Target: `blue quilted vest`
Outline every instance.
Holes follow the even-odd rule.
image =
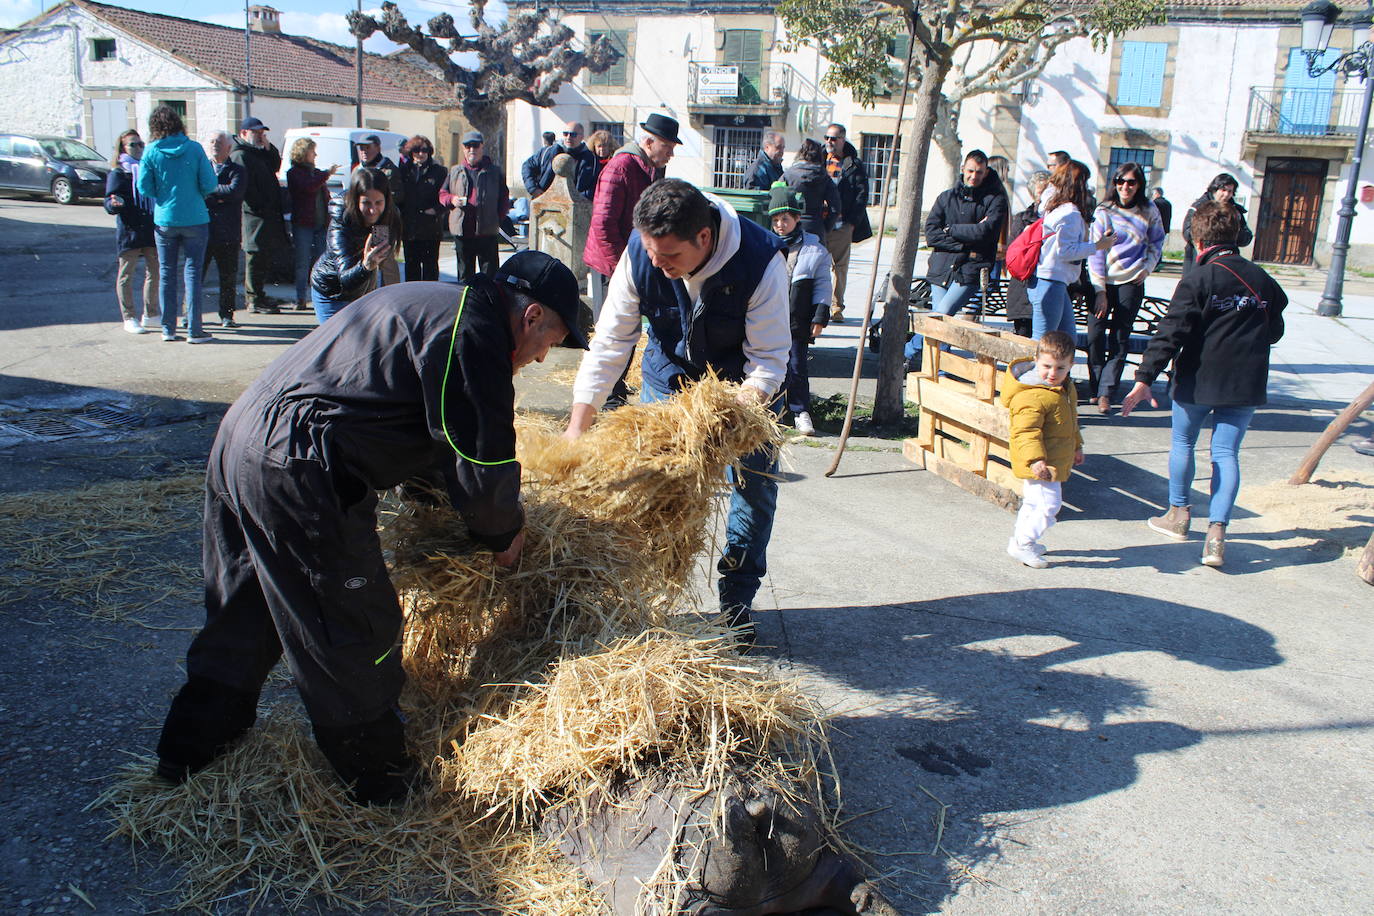
[[[643,382],[660,391],[671,392],[703,376],[709,367],[724,379],[740,383],[744,378],[747,306],[774,255],[783,248],[784,240],[747,219],[740,219],[740,248],[717,273],[705,280],[699,302],[692,303],[683,280],[671,280],[652,264],[637,231],[632,233],[627,244],[632,278],[639,295],[640,310],[648,325],[648,337],[642,360]]]

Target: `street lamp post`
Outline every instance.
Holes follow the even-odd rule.
[[[1365,86],[1351,169],[1346,191],[1338,211],[1338,223],[1326,285],[1317,311],[1320,316],[1339,317],[1342,313],[1342,289],[1361,167],[1374,90],[1371,68],[1374,64],[1374,44],[1370,40],[1370,29],[1374,22],[1374,5],[1362,12],[1352,23],[1358,44],[1352,51],[1341,55],[1323,66],[1318,63],[1328,48],[1340,10],[1331,0],[1316,0],[1302,10],[1302,50],[1307,59],[1309,76],[1315,77],[1334,70],[1348,77],[1358,76]]]

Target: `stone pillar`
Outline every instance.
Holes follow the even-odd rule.
[[[583,260],[583,253],[588,234],[591,214],[591,203],[581,196],[574,187],[576,161],[566,154],[558,154],[553,161],[554,180],[552,185],[531,202],[529,247],[553,256],[568,266],[581,283],[589,272]]]

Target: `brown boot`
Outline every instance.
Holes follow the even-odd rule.
[[[1221,523],[1213,523],[1209,526],[1201,559],[1202,564],[1209,567],[1218,568],[1224,564],[1226,526]]]
[[[1149,528],[1170,538],[1180,541],[1187,541],[1191,519],[1191,508],[1186,506],[1182,507],[1171,506],[1166,514],[1162,516],[1150,518],[1147,523]]]

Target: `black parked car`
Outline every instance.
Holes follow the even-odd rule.
[[[0,133],[0,189],[51,195],[58,204],[71,204],[81,197],[102,198],[109,169],[107,160],[89,146],[69,138],[5,133]]]

